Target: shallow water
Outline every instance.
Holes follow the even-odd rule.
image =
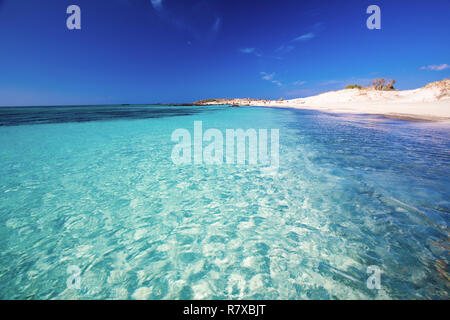
[[[447,299],[450,290],[449,277],[450,149],[450,126],[433,123],[417,123],[372,116],[345,116],[298,110],[261,108],[132,106],[102,107],[0,108],[0,299],[7,299],[285,299],[347,299],[380,298]],[[205,129],[272,128],[280,131],[280,167],[276,175],[263,175],[256,165],[174,165],[171,159],[172,148],[171,133],[178,128],[192,129],[195,120],[202,120]],[[368,266],[378,266],[382,272],[379,291],[366,286]],[[79,266],[81,283],[79,290],[67,286],[69,266]]]

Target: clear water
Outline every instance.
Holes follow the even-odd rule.
[[[429,298],[448,299],[449,285],[450,140],[450,126],[441,124],[417,123],[372,116],[339,116],[309,111],[263,108],[124,106],[118,107],[0,108],[0,299],[370,299]],[[263,176],[256,166],[228,165],[173,165],[171,134],[177,128],[192,129],[194,120],[202,120],[204,128],[278,128],[280,132],[280,166],[277,176]],[[381,289],[367,289],[367,267],[372,265],[381,268]],[[81,286],[79,290],[67,287],[68,266],[80,267]]]

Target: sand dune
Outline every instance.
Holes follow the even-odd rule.
[[[441,81],[431,83],[422,88],[411,90],[402,90],[382,91],[371,89],[347,89],[323,93],[316,96],[280,101],[272,100],[250,99],[215,99],[200,101],[196,103],[203,105],[218,104],[216,103],[247,106],[289,107],[294,108],[319,110],[329,112],[339,112],[365,114],[381,114],[390,117],[414,120],[443,121],[450,121],[450,79],[446,79]]]

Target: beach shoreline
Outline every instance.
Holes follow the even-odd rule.
[[[194,105],[203,105],[226,104],[239,106],[279,107],[320,111],[334,113],[362,114],[379,115],[389,118],[413,121],[442,122],[450,122],[450,79],[434,82],[420,88],[412,90],[397,90],[383,91],[366,88],[360,89],[346,89],[335,91],[327,92],[314,96],[287,100],[241,99],[213,99],[197,101]]]
[[[382,116],[386,118],[409,121],[426,122],[433,122],[450,123],[450,115],[442,111],[445,109],[450,110],[450,102],[444,105],[440,104],[436,105],[424,104],[419,104],[415,106],[418,109],[410,109],[411,105],[403,106],[388,104],[379,104],[351,104],[327,106],[298,105],[294,104],[276,105],[262,105],[262,107],[289,108],[303,110],[308,110],[319,111],[328,113],[341,114],[365,115]],[[405,109],[409,107],[406,111]]]

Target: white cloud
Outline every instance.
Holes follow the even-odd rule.
[[[275,74],[276,73],[268,74],[265,72],[261,72],[260,74],[262,75],[262,79],[265,80],[269,81],[272,80]]]
[[[300,97],[304,97],[316,95],[322,92],[320,89],[316,88],[312,89],[308,88],[298,88],[293,90],[285,92],[285,94],[286,96],[296,98]]]
[[[306,81],[299,81],[301,80],[293,82],[294,87],[295,86],[299,86],[302,85],[306,83]]]
[[[309,40],[315,37],[315,34],[311,32],[304,34],[291,40],[292,42],[305,41]]]
[[[368,78],[348,78],[346,79],[338,79],[324,80],[320,82],[319,83],[320,86],[327,86],[331,88],[337,88],[342,87],[348,85],[359,84],[357,85],[365,86],[370,83],[374,79]]]
[[[283,44],[274,51],[282,55],[289,53],[296,48],[295,42],[305,42],[312,39],[316,37],[316,34],[320,32],[323,28],[323,24],[322,22],[318,22],[309,28],[313,31],[301,35],[291,40],[287,43]]]
[[[439,65],[433,65],[423,66],[419,69],[423,70],[440,71],[447,69],[450,69],[450,65],[446,64],[443,64]]]
[[[246,54],[252,54],[257,57],[260,58],[264,56],[261,53],[257,52],[255,48],[250,48],[250,47],[248,48],[242,48],[238,50],[240,52]]]
[[[283,84],[279,80],[275,79],[274,80],[275,74],[276,73],[267,74],[269,73],[264,72],[260,72],[261,76],[262,76],[262,80],[270,81],[278,86],[282,86]]]
[[[238,50],[240,51],[240,52],[248,54],[253,53],[255,50],[255,48],[243,48]]]
[[[214,32],[218,32],[220,28],[221,24],[221,18],[217,17],[212,27],[212,31]]]
[[[272,84],[273,83],[279,86],[282,86],[282,83],[280,81],[276,80],[272,80]]]
[[[162,4],[163,0],[150,0],[153,7],[157,10],[162,10]]]
[[[345,80],[324,80],[326,81],[322,81],[321,84],[322,85],[324,86],[336,84],[341,84],[345,82]]]
[[[294,48],[294,46],[290,45],[281,45],[280,47],[275,50],[275,52],[281,53],[282,54],[287,53],[293,50]]]

